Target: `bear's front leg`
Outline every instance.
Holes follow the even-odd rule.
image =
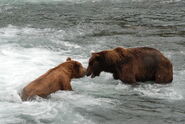
[[[62,82],[61,85],[61,89],[59,90],[65,90],[72,91],[73,90],[71,86],[70,82],[66,81],[67,82]]]
[[[133,69],[131,65],[127,64],[124,64],[126,65],[122,65],[124,66],[122,67],[120,72],[119,75],[119,79],[124,83],[133,85],[137,85],[137,84],[134,73],[133,74]]]
[[[127,75],[122,74],[124,75],[120,76],[120,80],[124,83],[134,85],[138,84],[137,83],[134,77],[133,76],[129,76],[126,74]]]

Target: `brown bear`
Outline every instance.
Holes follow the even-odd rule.
[[[173,69],[172,64],[169,60],[169,59],[164,56],[161,52],[153,48],[146,47],[130,48],[126,48],[118,47],[114,49],[101,51],[102,52],[92,53],[91,59],[90,57],[86,75],[89,76],[91,75],[91,78],[94,78],[95,76],[99,76],[102,71],[112,73],[114,78],[115,79],[119,79],[123,82],[129,84],[137,84],[138,81],[144,82],[147,81],[154,81],[157,83],[162,84],[166,84],[172,82],[173,78]]]
[[[55,92],[59,90],[72,90],[71,84],[70,83],[72,78],[79,78],[85,76],[86,72],[86,70],[82,65],[82,64],[76,61],[72,60],[70,59],[72,58],[67,58],[65,62],[51,69],[47,72],[39,77],[35,80],[30,83],[22,90],[21,97],[23,101],[27,100],[31,100],[34,96],[39,96],[45,98],[50,94]]]

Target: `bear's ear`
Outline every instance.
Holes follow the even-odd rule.
[[[93,56],[95,56],[97,54],[94,52],[90,54]]]
[[[92,55],[94,59],[94,60],[101,61],[102,57],[103,56],[99,53],[92,53]]]
[[[67,61],[71,61],[71,58],[69,57],[65,60]]]
[[[125,49],[121,47],[118,47],[113,50],[117,51],[115,52],[122,53]]]
[[[95,57],[99,57],[100,55],[97,53],[91,53],[91,55]]]

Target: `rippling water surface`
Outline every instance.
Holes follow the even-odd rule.
[[[0,123],[3,124],[63,124],[185,124],[185,19],[185,0],[1,0],[0,3],[0,107]],[[51,68],[65,61],[68,56],[81,62],[87,68],[88,59],[93,51],[97,51],[114,48],[118,46],[129,47],[146,46],[153,47],[159,50],[167,56],[172,62],[174,66],[174,79],[172,84],[164,85],[152,84],[151,82],[143,83],[137,87],[133,87],[123,84],[119,81],[113,79],[111,74],[106,73],[102,73],[100,77],[93,79],[87,77],[80,79],[76,79],[71,82],[74,91],[60,91],[53,94],[47,100],[39,98],[36,101],[22,102],[18,94],[24,86]]]

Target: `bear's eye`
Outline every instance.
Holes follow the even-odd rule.
[[[95,60],[91,62],[88,64],[91,66],[98,66],[98,62]]]
[[[82,64],[79,64],[79,68],[83,67],[82,66]]]
[[[77,68],[80,68],[82,65],[78,63],[76,65]]]
[[[89,65],[93,65],[93,63],[95,62],[91,61],[90,60]]]
[[[79,70],[81,66],[80,64],[76,63],[74,66],[75,70],[78,71],[79,71]]]

